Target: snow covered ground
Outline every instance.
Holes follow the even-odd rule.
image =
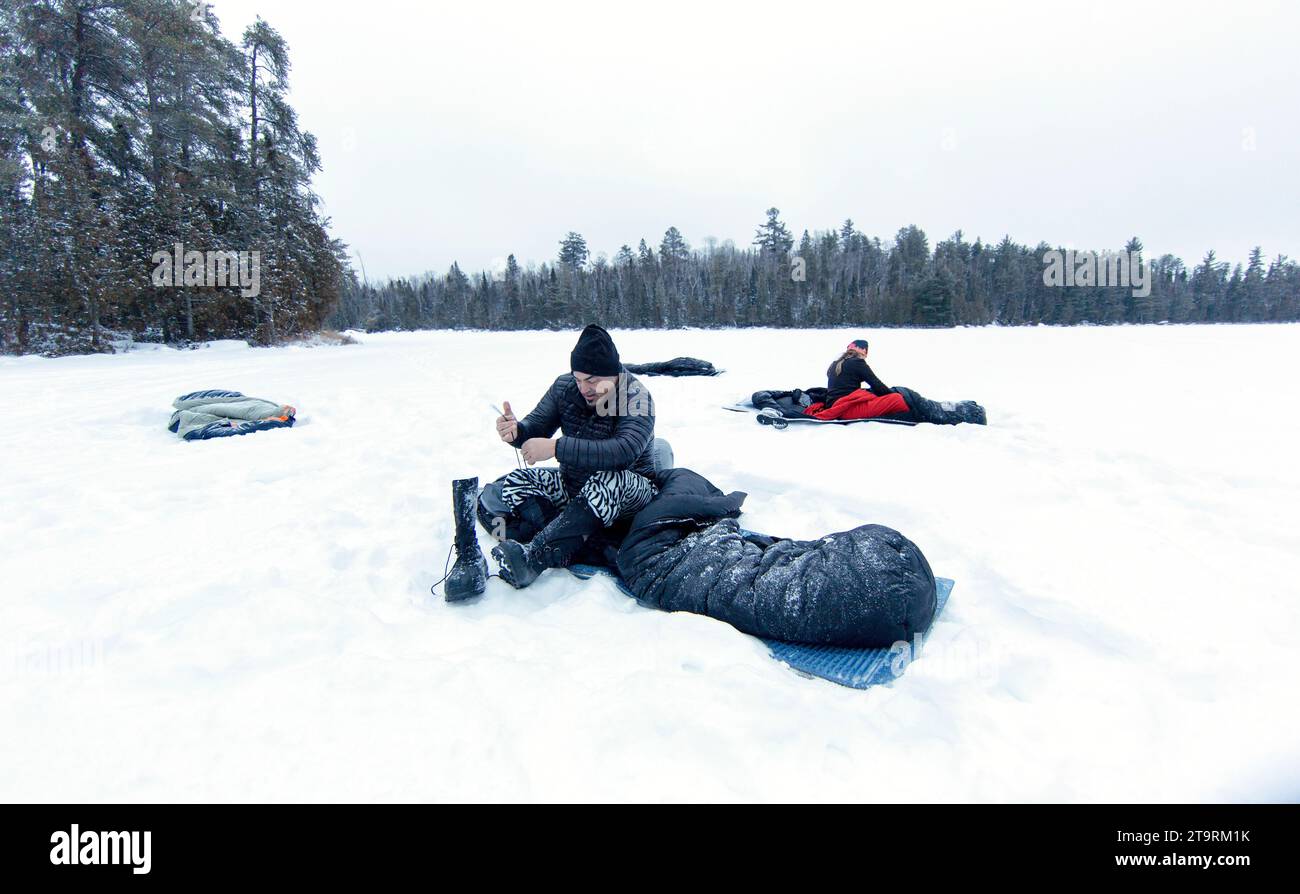
[[[642,609],[604,580],[582,582],[556,571],[524,593],[494,579],[478,604],[455,607],[429,595],[451,545],[450,478],[477,474],[486,481],[514,466],[514,453],[494,439],[492,402],[527,411],[566,362],[576,333],[362,335],[360,346],[249,350],[241,345],[57,360],[0,358],[0,799],[104,801],[430,799],[1170,800],[1300,798],[1300,463],[1299,326],[875,331],[871,363],[884,380],[939,399],[977,398],[989,409],[989,428],[867,425],[774,431],[718,407],[761,388],[811,386],[854,331],[616,332],[625,361],[701,356],[728,370],[718,379],[647,379],[678,462],[749,496],[743,521],[748,528],[806,538],[872,521],[903,530],[957,588],[924,653],[895,685],[860,692],[802,678],[768,658],[762,645],[715,621]],[[231,388],[300,407],[298,428],[186,445],[163,429],[173,397],[202,388]]]

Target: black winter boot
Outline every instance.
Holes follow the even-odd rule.
[[[454,547],[456,554],[455,562],[445,583],[444,592],[447,601],[460,601],[480,595],[486,591],[488,572],[486,560],[478,544],[475,523],[475,507],[478,496],[478,478],[453,480],[453,504],[456,529]]]
[[[985,409],[981,405],[974,401],[961,401],[956,406],[956,411],[963,421],[972,424],[983,425],[987,425],[987,414]]]
[[[518,589],[530,586],[545,569],[567,567],[589,536],[604,527],[584,499],[578,498],[569,502],[562,513],[550,523],[527,544],[507,539],[492,549],[492,555],[497,559],[501,578]]]
[[[909,418],[913,421],[937,424],[956,425],[962,423],[984,425],[988,423],[985,409],[973,401],[951,402],[930,400],[907,388],[899,387],[893,390],[903,396],[910,410]]]

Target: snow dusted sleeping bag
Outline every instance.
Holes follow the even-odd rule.
[[[659,476],[660,494],[636,516],[617,554],[617,570],[638,599],[665,610],[696,612],[728,623],[747,634],[790,642],[859,647],[886,647],[927,629],[937,609],[936,580],[922,552],[899,532],[877,525],[866,525],[811,541],[796,541],[743,532],[735,518],[746,495],[739,492],[724,494],[695,471],[676,469]]]

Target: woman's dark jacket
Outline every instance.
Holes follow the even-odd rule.
[[[872,393],[882,397],[893,391],[877,377],[865,360],[859,357],[852,357],[844,360],[837,374],[836,367],[841,364],[838,360],[830,365],[827,370],[828,392],[824,407],[828,408],[838,399],[856,390],[865,382]]]

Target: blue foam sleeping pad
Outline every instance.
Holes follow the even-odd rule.
[[[772,657],[786,664],[793,670],[805,676],[820,678],[854,689],[865,689],[875,685],[890,683],[903,673],[911,659],[918,656],[917,643],[908,643],[906,652],[900,647],[864,648],[829,646],[793,643],[769,639],[761,639],[769,649]],[[574,565],[569,570],[578,577],[587,579],[598,574],[610,577],[622,592],[635,599],[634,594],[621,577],[608,568],[590,565]],[[936,578],[937,600],[934,619],[943,611],[955,582],[946,578]],[[929,634],[928,629],[922,635],[922,645]],[[898,675],[894,671],[896,663],[899,667]]]

